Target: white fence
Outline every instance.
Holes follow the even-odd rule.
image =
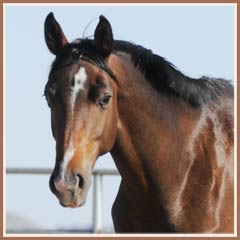
[[[102,191],[103,193],[102,182],[102,178],[107,175],[110,176],[119,175],[119,173],[117,170],[103,169],[97,169],[99,170],[95,170],[92,172],[93,178],[93,230],[92,228],[93,233],[98,233],[102,232],[102,211],[101,213],[102,207],[102,200],[103,196]],[[11,174],[18,175],[16,174],[25,175],[50,175],[52,171],[52,169],[46,168],[7,168],[6,170],[6,174]]]

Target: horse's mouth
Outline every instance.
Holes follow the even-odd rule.
[[[80,207],[84,205],[86,201],[86,197],[87,193],[85,190],[86,189],[76,189],[75,191],[73,190],[69,190],[60,192],[55,190],[53,193],[57,198],[58,199],[61,206],[69,208],[75,208]]]
[[[77,208],[83,206],[85,204],[85,200],[80,203],[74,203],[76,202],[69,203],[65,203],[60,200],[59,201],[60,205],[67,208]]]
[[[85,197],[80,196],[76,197],[72,197],[66,196],[68,197],[63,197],[57,196],[58,199],[61,206],[68,208],[76,208],[80,207],[84,205],[86,201]]]

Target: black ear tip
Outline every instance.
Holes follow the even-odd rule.
[[[47,15],[46,19],[54,19],[54,15],[53,12],[51,12]]]
[[[101,23],[101,21],[105,22],[109,22],[105,16],[101,15],[100,16],[99,18]]]

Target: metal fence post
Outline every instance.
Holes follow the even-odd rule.
[[[100,233],[102,230],[101,213],[102,215],[102,175],[98,173],[94,173],[96,174],[93,174],[93,232],[96,233]]]

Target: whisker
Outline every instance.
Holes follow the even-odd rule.
[[[99,17],[94,17],[86,26],[84,29],[83,34],[83,39],[85,39],[85,34],[91,24],[95,21],[97,21],[95,20]]]

